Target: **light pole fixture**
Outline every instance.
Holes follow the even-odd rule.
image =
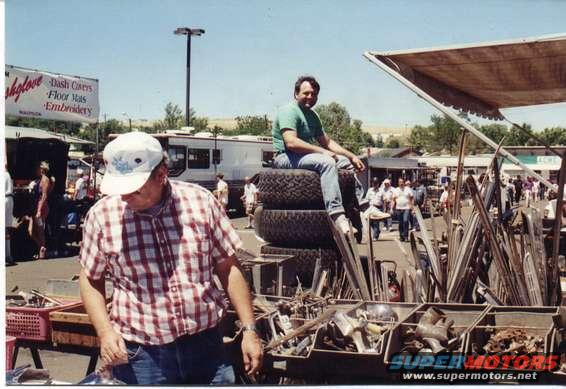
[[[189,120],[190,112],[190,70],[191,48],[191,35],[200,36],[205,33],[204,29],[197,28],[179,27],[174,32],[175,35],[187,35],[187,49],[186,72],[186,126],[188,127],[190,124],[190,118]]]

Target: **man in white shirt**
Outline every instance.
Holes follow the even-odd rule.
[[[240,198],[244,203],[245,209],[248,216],[248,225],[244,228],[249,229],[253,228],[253,215],[257,201],[257,196],[258,190],[255,185],[251,182],[250,177],[246,176],[245,178],[244,195]]]
[[[383,182],[383,187],[381,191],[382,211],[393,215],[393,207],[392,209],[393,201],[393,197],[394,189],[391,185],[390,179],[385,179]],[[386,219],[385,223],[386,227],[386,231],[390,231],[392,223],[392,217]]]
[[[383,203],[382,198],[382,191],[380,190],[379,181],[377,178],[373,178],[372,185],[368,190],[365,197],[369,202],[369,207],[367,213],[369,216],[374,211],[379,211],[382,207]],[[380,224],[379,220],[370,220],[370,225],[372,232],[372,240],[379,240],[380,230]]]
[[[217,173],[216,178],[217,176],[217,184],[216,195],[223,208],[226,210],[228,203],[229,195],[229,191],[228,184],[223,180],[224,176],[223,173]]]
[[[410,230],[416,230],[418,225],[416,218],[414,215],[414,212],[411,205],[411,210],[409,214],[409,218]],[[409,191],[410,194],[414,205],[415,195],[415,191],[410,180],[406,180],[405,183],[405,189]]]
[[[439,204],[441,212],[444,216],[448,208],[449,204],[449,189],[448,185],[445,185],[442,193],[439,199]]]
[[[532,198],[533,202],[535,202],[540,199],[538,197],[539,192],[540,184],[540,183],[538,180],[534,179],[533,180],[532,194]]]
[[[413,197],[412,190],[409,188],[405,187],[405,183],[403,179],[400,178],[398,181],[399,185],[397,189],[393,192],[393,208],[395,211],[397,218],[399,222],[399,233],[401,241],[405,241],[408,239],[410,214],[412,206]]]
[[[73,199],[76,200],[82,200],[86,197],[87,193],[87,182],[85,179],[84,175],[84,171],[81,169],[77,169],[77,174],[78,178],[75,183],[75,187]]]

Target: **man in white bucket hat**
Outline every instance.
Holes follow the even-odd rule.
[[[253,374],[260,368],[262,356],[261,343],[256,332],[249,290],[235,254],[241,242],[221,206],[211,193],[197,185],[167,179],[167,161],[160,144],[154,137],[142,132],[131,132],[119,136],[105,147],[103,154],[106,170],[100,189],[105,196],[92,207],[86,217],[79,260],[82,266],[80,279],[81,295],[87,311],[100,339],[102,361],[107,366],[113,366],[114,377],[129,384],[234,384],[234,372],[225,355],[222,338],[217,326],[226,308],[222,292],[216,288],[213,277],[217,275],[237,312],[243,327],[242,352],[247,373]],[[111,311],[107,313],[104,292],[104,277],[110,275],[114,288]]]

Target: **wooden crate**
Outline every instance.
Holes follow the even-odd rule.
[[[100,345],[96,332],[86,312],[83,304],[78,306],[51,313],[50,315],[52,334],[52,341],[55,345],[60,344],[80,346],[91,347],[99,347]]]

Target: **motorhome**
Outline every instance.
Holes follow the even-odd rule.
[[[160,142],[169,155],[169,175],[172,179],[196,183],[212,191],[216,188],[216,174],[220,172],[224,173],[224,180],[229,184],[229,200],[227,211],[231,214],[243,214],[243,205],[240,198],[243,194],[244,180],[246,176],[253,178],[260,172],[269,168],[274,157],[271,137],[246,135],[232,136],[215,135],[210,132],[199,132],[194,134],[190,131],[168,130],[166,132],[153,134]],[[111,138],[118,135],[112,134]]]

